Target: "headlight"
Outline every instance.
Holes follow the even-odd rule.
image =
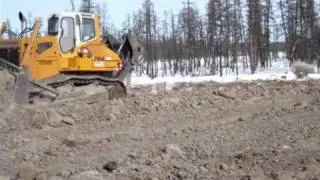
[[[113,58],[109,56],[105,56],[104,59],[106,61],[111,61],[112,59]]]
[[[81,48],[80,53],[83,57],[84,56],[91,57],[92,55],[90,51],[86,48]]]

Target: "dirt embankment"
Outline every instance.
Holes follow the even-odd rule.
[[[4,103],[8,102],[7,90],[2,86],[1,106],[6,112],[0,116],[0,174],[12,178],[32,177],[38,179],[48,179],[52,180],[67,179],[218,179],[284,179],[320,179],[320,81],[309,81],[307,82],[262,82],[221,85],[213,83],[206,83],[194,85],[181,84],[168,91],[163,88],[141,87],[133,89],[128,98],[108,102],[104,94],[82,99],[55,103],[44,106],[16,107],[9,111]],[[153,89],[159,89],[156,94]],[[27,175],[25,171],[33,173]]]

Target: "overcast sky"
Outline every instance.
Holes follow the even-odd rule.
[[[0,23],[6,19],[10,19],[11,24],[14,30],[20,27],[18,17],[18,12],[22,11],[27,17],[30,11],[34,17],[41,17],[45,19],[49,16],[48,15],[56,12],[67,11],[71,10],[70,0],[0,0]],[[106,2],[108,9],[108,16],[113,23],[116,27],[120,28],[125,19],[127,14],[139,9],[141,7],[144,0],[96,0],[96,2],[102,3]],[[171,10],[177,13],[181,9],[183,0],[152,0],[155,4],[155,8],[159,15],[162,15],[165,10]],[[193,0],[203,15],[207,0]],[[79,5],[81,0],[74,0],[77,7]]]

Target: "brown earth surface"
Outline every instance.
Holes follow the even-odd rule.
[[[320,179],[320,81],[288,82],[268,82],[238,83],[222,85],[213,83],[189,84],[178,84],[170,90],[161,85],[154,87],[139,87],[132,89],[127,98],[121,100],[107,101],[104,93],[84,98],[62,101],[47,105],[31,105],[27,107],[16,106],[12,104],[13,83],[11,78],[1,74],[0,119],[0,179],[45,180],[66,180],[132,179],[144,179],[148,180],[165,179],[228,179],[237,180],[260,179],[285,180],[293,179],[310,180]]]

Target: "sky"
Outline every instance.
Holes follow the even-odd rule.
[[[20,28],[20,25],[18,17],[18,12],[22,11],[27,18],[30,12],[33,17],[40,17],[46,20],[49,15],[56,12],[67,11],[71,10],[70,0],[0,0],[0,23],[7,19],[9,19],[14,30]],[[111,21],[117,28],[121,28],[121,27],[127,16],[127,14],[137,10],[141,7],[144,0],[96,0],[96,2],[101,3],[106,3],[108,10],[108,17],[110,18],[109,22]],[[174,12],[178,12],[183,6],[182,2],[185,0],[153,0],[156,10],[159,15],[162,15],[165,10],[171,10]],[[204,13],[207,0],[194,0],[194,1],[202,14]],[[74,0],[77,7],[79,6],[81,0]]]

